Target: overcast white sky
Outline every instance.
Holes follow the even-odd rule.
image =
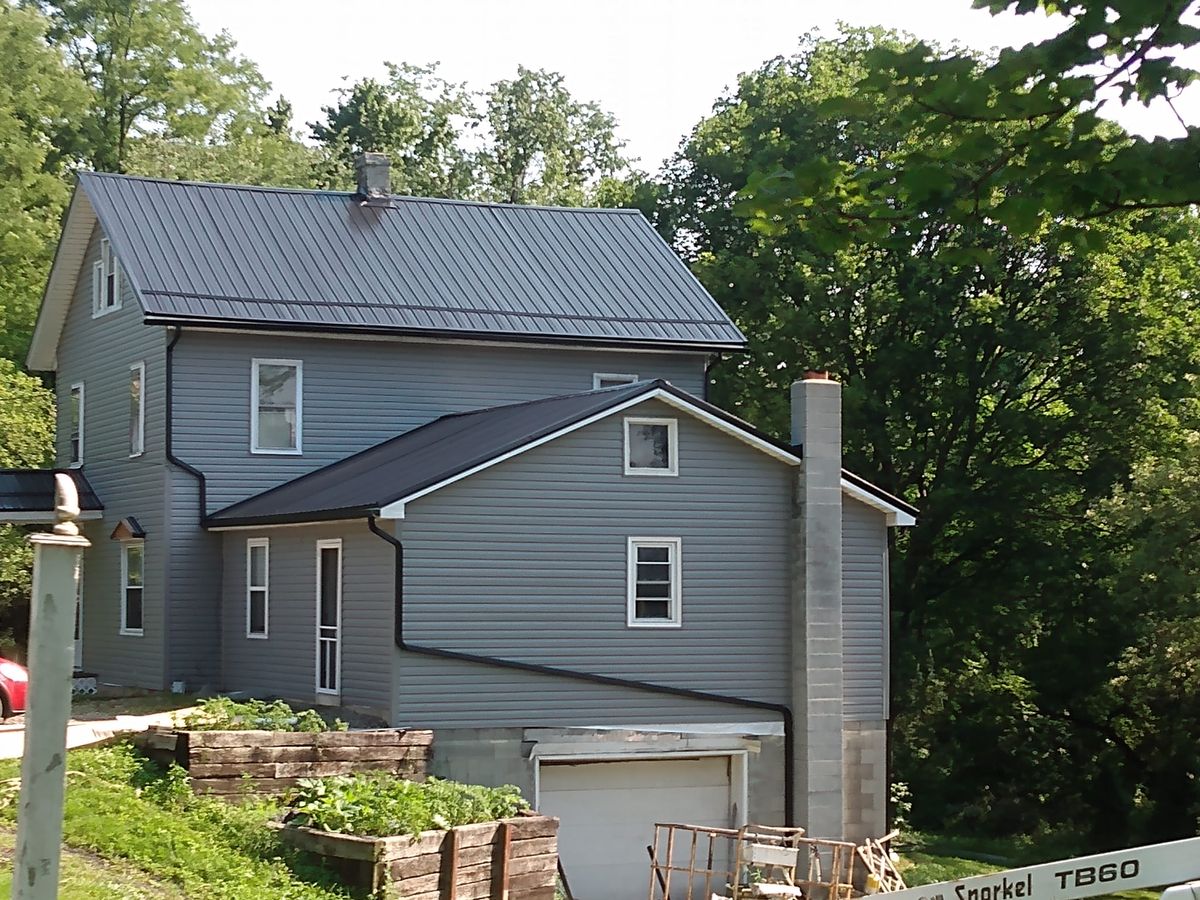
[[[189,0],[193,14],[204,32],[229,31],[244,54],[257,62],[276,90],[294,103],[297,126],[315,119],[343,79],[382,74],[384,61],[422,63],[440,60],[442,75],[478,90],[514,74],[518,64],[559,71],[576,98],[597,101],[618,119],[618,132],[645,169],[655,170],[739,74],[774,56],[792,52],[798,35],[816,26],[831,32],[839,19],[855,25],[883,25],[942,42],[958,41],[977,48],[1017,45],[1055,32],[1051,22],[1039,16],[993,16],[970,8],[968,0],[637,0]],[[1164,103],[1159,109],[1127,108],[1115,117],[1129,129],[1148,134],[1182,135],[1182,128]],[[1200,94],[1192,93],[1175,104],[1188,123],[1200,122]]]

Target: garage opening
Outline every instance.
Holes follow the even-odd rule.
[[[745,762],[728,755],[582,762],[544,761],[540,763],[539,812],[560,818],[559,854],[575,900],[643,900],[649,893],[650,859],[647,849],[654,837],[654,825],[659,822],[683,823],[724,828],[736,827],[738,799],[735,795],[735,767]]]

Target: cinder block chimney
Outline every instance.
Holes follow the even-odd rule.
[[[797,470],[793,503],[792,644],[792,702],[795,726],[796,823],[816,837],[841,838],[844,830],[842,596],[841,385],[823,371],[811,371],[791,386],[792,443],[802,449],[802,464]]]
[[[355,159],[355,167],[357,178],[357,194],[368,199],[378,198],[386,196],[390,193],[390,161],[385,154],[373,152],[365,152],[358,155]]]

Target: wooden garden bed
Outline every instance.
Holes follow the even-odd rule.
[[[266,731],[194,731],[154,728],[139,735],[135,741],[153,758],[165,764],[176,762],[189,772],[196,793],[235,795],[245,792],[280,793],[305,778],[375,771],[387,772],[414,781],[424,781],[432,743],[432,731],[392,729],[318,733]]]
[[[353,887],[379,893],[388,900],[482,900],[489,898],[513,900],[553,900],[556,891],[558,818],[530,815],[424,833],[419,835],[372,838],[336,834],[288,824],[281,829],[281,836],[295,847],[319,855]]]

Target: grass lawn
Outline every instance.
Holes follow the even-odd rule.
[[[64,856],[62,898],[157,897],[202,897],[217,900],[256,900],[267,897],[288,900],[328,900],[350,896],[332,874],[305,861],[281,843],[266,826],[278,809],[269,802],[238,805],[192,796],[180,769],[165,775],[127,745],[84,749],[68,753],[68,781],[63,842],[74,851]],[[17,809],[15,784],[10,781],[0,795],[0,853],[7,858],[0,893],[7,890],[12,878],[11,847]],[[0,780],[18,777],[18,760],[0,761]]]
[[[896,848],[902,857],[900,868],[907,884],[913,886],[960,879],[996,872],[1005,869],[1035,864],[1084,854],[1069,845],[1053,841],[1042,841],[1026,838],[980,840],[961,837],[913,833],[904,835],[904,843]],[[1122,900],[1158,900],[1161,890],[1136,890],[1107,895]]]

